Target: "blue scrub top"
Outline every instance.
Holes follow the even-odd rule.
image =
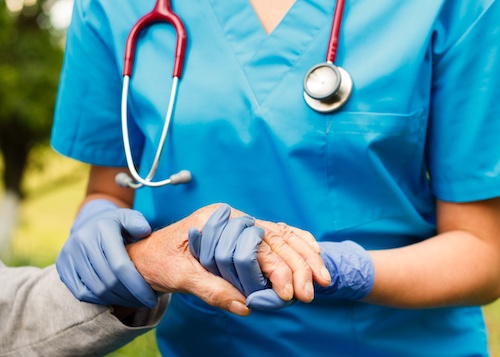
[[[370,250],[405,246],[435,235],[435,199],[457,202],[473,201],[500,196],[500,21],[500,3],[493,0],[411,0],[347,1],[336,62],[351,74],[355,87],[348,103],[337,113],[321,114],[309,109],[303,98],[302,79],[310,67],[324,60],[335,2],[326,0],[297,0],[278,27],[268,36],[264,31],[248,0],[173,0],[173,7],[184,20],[188,34],[186,62],[170,130],[156,178],[161,179],[184,168],[191,171],[195,179],[187,185],[137,190],[135,204],[155,228],[165,226],[212,202],[225,202],[260,219],[285,222],[311,232],[318,241],[354,240]],[[480,307],[401,310],[317,296],[311,304],[300,303],[279,312],[254,312],[244,319],[210,307],[191,295],[175,294],[157,333],[161,353],[171,356],[435,356],[487,356],[487,338]],[[138,18],[152,9],[155,0],[117,2],[109,0],[76,0],[68,37],[52,140],[53,147],[63,154],[94,165],[126,166],[120,128],[121,73],[126,35]],[[145,177],[155,153],[168,104],[175,39],[172,27],[160,23],[140,36],[129,98],[129,129],[136,163]]]

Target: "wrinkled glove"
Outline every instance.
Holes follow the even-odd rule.
[[[319,242],[321,249],[321,256],[331,276],[331,282],[326,288],[315,283],[315,293],[325,296],[330,296],[337,299],[360,300],[367,296],[371,291],[374,281],[374,266],[371,258],[367,251],[357,244],[351,241],[344,241],[342,242]],[[281,308],[282,300],[276,295],[270,295],[266,296],[255,296],[253,304],[266,305],[268,310],[273,310]]]
[[[326,295],[341,299],[356,300],[360,300],[367,296],[371,291],[373,287],[375,275],[374,265],[371,257],[366,250],[359,245],[352,241],[344,241],[342,242],[320,242],[321,252],[320,254],[332,278],[331,282],[327,287],[315,286],[315,292],[319,294]]]
[[[195,228],[191,228],[188,234],[189,247],[192,254],[205,268],[214,274],[222,277],[231,283],[247,297],[247,307],[256,310],[276,310],[291,304],[296,300],[288,301],[282,300],[270,286],[268,279],[264,277],[257,260],[257,252],[264,233],[262,229],[254,226],[255,221],[252,217],[246,216],[229,219],[231,208],[223,204],[218,210],[214,212],[204,226],[201,233]]]
[[[140,212],[129,209],[120,209],[111,202],[104,200],[94,200],[86,204],[80,211],[71,229],[69,237],[56,260],[56,267],[61,279],[75,297],[81,301],[104,305],[116,305],[128,307],[154,307],[157,303],[157,297],[155,293],[136,269],[129,257],[125,248],[125,244],[147,237],[151,232],[151,227],[144,217]]]
[[[330,296],[337,299],[360,300],[367,296],[371,291],[374,281],[374,274],[375,276],[373,261],[367,251],[357,244],[351,241],[345,241],[341,242],[319,242],[321,249],[321,256],[331,276],[331,282],[326,288],[315,283],[315,293],[325,296]],[[251,304],[265,305],[268,310],[273,310],[280,309],[282,305],[282,301],[276,294],[264,296],[255,296]]]
[[[201,235],[195,228],[189,232],[189,242],[192,253],[195,257],[200,257],[200,262],[213,273],[223,277],[230,282],[247,296],[247,307],[258,310],[276,310],[292,304],[296,300],[284,301],[272,290],[267,282],[264,284],[262,273],[256,259],[257,250],[262,238],[262,233],[257,233],[256,227],[246,228],[253,225],[253,221],[247,221],[243,224],[235,222],[231,224],[234,219],[226,223],[230,213],[230,207],[227,212],[218,210],[207,222]],[[351,241],[342,242],[320,242],[321,256],[331,276],[331,282],[326,288],[315,284],[315,293],[323,295],[328,295],[339,299],[360,300],[369,294],[373,286],[374,280],[374,269],[373,262],[367,251],[357,244]],[[222,274],[222,270],[230,270],[231,273]],[[234,269],[242,264],[245,268]],[[236,246],[238,254],[235,254],[234,246]],[[225,232],[226,224],[229,229]],[[246,284],[252,288],[245,288]],[[204,256],[200,256],[200,251]]]

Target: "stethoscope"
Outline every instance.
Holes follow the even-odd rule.
[[[128,168],[132,177],[123,172],[116,176],[115,181],[119,186],[137,189],[144,186],[153,187],[158,187],[170,184],[174,185],[190,182],[193,176],[186,170],[182,170],[166,179],[158,181],[152,181],[156,173],[167,135],[177,95],[179,80],[182,76],[187,38],[185,27],[178,15],[171,9],[171,0],[157,0],[153,10],[142,17],[132,28],[127,38],[125,49],[121,109],[121,123],[124,148]],[[135,167],[132,156],[128,130],[127,110],[129,86],[134,60],[135,49],[140,32],[157,22],[166,22],[173,26],[177,37],[173,73],[173,78],[168,107],[159,142],[154,159],[148,174],[145,178],[141,177]],[[353,84],[349,74],[343,69],[333,64],[336,57],[339,36],[345,0],[337,0],[327,52],[326,61],[312,67],[307,73],[304,80],[304,98],[306,102],[313,110],[323,113],[333,112],[346,103],[350,96]]]
[[[326,57],[326,61],[312,67],[307,73],[304,79],[304,98],[307,104],[314,110],[323,113],[330,113],[338,109],[346,103],[350,96],[353,88],[353,83],[351,78],[347,71],[338,66],[334,65],[337,53],[339,34],[344,11],[345,0],[337,0],[334,15]]]

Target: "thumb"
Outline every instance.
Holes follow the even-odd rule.
[[[211,306],[217,307],[240,316],[248,316],[251,310],[245,305],[245,296],[231,284],[222,278],[207,271],[203,271],[198,274],[193,274],[191,281],[187,285],[187,291],[195,295]]]
[[[139,211],[128,209],[120,209],[118,217],[122,226],[127,234],[124,236],[128,244],[129,243],[134,242],[141,239],[145,238],[151,234],[152,230],[148,222],[143,215]]]
[[[252,310],[271,311],[278,310],[290,306],[296,302],[296,299],[294,298],[288,301],[282,300],[272,288],[262,289],[251,294],[247,297],[246,304]]]

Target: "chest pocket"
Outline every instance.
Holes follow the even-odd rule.
[[[406,115],[379,113],[343,113],[330,116],[327,125],[327,146],[326,150],[328,186],[332,208],[334,229],[341,230],[381,219],[408,215],[416,209],[412,197],[426,185],[424,159],[426,116],[423,111],[419,110]]]

